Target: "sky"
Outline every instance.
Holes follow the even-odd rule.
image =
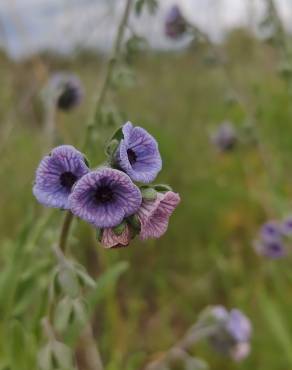
[[[11,57],[16,59],[28,56],[41,50],[49,49],[65,54],[69,53],[76,47],[84,47],[104,51],[108,50],[111,46],[117,24],[126,0],[0,0],[0,44],[8,53]],[[144,12],[140,18],[132,16],[130,20],[131,27],[139,34],[146,37],[152,47],[165,49],[180,48],[188,40],[183,40],[179,42],[171,42],[164,36],[163,27],[163,19],[168,9],[175,3],[179,5],[186,18],[190,21],[194,22],[210,35],[215,40],[220,40],[227,30],[240,25],[253,26],[263,13],[265,0],[159,0],[159,10],[154,17]],[[287,28],[292,27],[292,0],[275,0],[280,13]]]

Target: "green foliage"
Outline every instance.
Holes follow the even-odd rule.
[[[63,289],[55,289],[58,299],[53,317],[55,326],[62,335],[66,346],[75,342],[86,320],[91,319],[108,369],[140,370],[152,355],[157,356],[179,339],[204,307],[211,304],[223,304],[229,307],[239,307],[249,315],[254,325],[251,357],[238,366],[216,355],[206,345],[195,347],[195,355],[208,360],[211,369],[274,370],[291,368],[292,297],[289,293],[291,285],[291,256],[284,261],[270,262],[256,256],[252,247],[252,241],[260,225],[268,218],[278,218],[291,212],[292,118],[291,102],[285,84],[276,72],[279,65],[279,54],[268,45],[261,45],[249,36],[236,32],[227,39],[228,68],[241,94],[235,95],[219,66],[204,63],[206,52],[203,47],[184,53],[137,54],[133,61],[136,83],[135,88],[119,89],[117,96],[110,95],[107,104],[98,114],[98,132],[92,138],[94,145],[90,153],[91,167],[97,165],[102,157],[102,129],[110,127],[114,130],[127,120],[146,128],[157,137],[164,161],[163,176],[181,196],[182,202],[171,219],[167,234],[158,241],[138,242],[130,247],[110,251],[101,249],[87,225],[77,221],[69,241],[70,253],[86,266],[72,265],[73,273],[60,279]],[[38,86],[33,66],[12,63],[0,58],[2,74],[1,87],[0,183],[1,190],[0,205],[2,213],[0,220],[0,370],[37,370],[36,353],[45,345],[39,321],[48,314],[48,289],[56,262],[52,249],[59,231],[62,212],[44,210],[36,204],[31,192],[35,169],[44,151],[40,127],[41,115],[33,103],[23,108],[17,103],[27,99],[27,86]],[[70,69],[76,71],[84,82],[87,92],[84,104],[72,115],[57,115],[59,136],[69,143],[76,145],[80,142],[98,81],[102,76],[101,61],[94,56],[81,56],[67,61],[52,58],[51,63],[53,69]],[[232,120],[240,132],[249,121],[240,103],[242,98],[256,115],[258,124],[257,131],[251,133],[264,149],[268,168],[264,164],[256,145],[242,146],[233,153],[219,155],[210,143],[209,134],[224,119]],[[167,191],[169,187],[159,186],[155,191]],[[280,73],[288,73],[287,64]],[[131,219],[139,230],[137,220]]]

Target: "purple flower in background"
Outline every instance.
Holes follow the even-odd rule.
[[[255,249],[258,254],[272,259],[277,259],[282,258],[286,256],[286,250],[285,246],[281,240],[272,240],[268,241],[263,240],[259,241],[255,241]]]
[[[213,143],[218,149],[220,152],[230,151],[234,148],[238,140],[236,132],[233,125],[229,122],[223,122],[219,127],[216,132],[212,135],[211,139]]]
[[[162,167],[162,160],[158,149],[158,145],[156,141],[147,131],[140,127],[134,127],[129,121],[122,128],[123,138],[121,141],[116,154],[116,160],[119,167],[129,175],[132,180],[144,183],[152,182],[156,177]]]
[[[131,234],[130,229],[128,225],[125,225],[125,227],[123,231],[120,235],[117,235],[112,228],[107,228],[103,229],[102,233],[101,244],[104,248],[113,248],[124,247],[128,246],[131,240]]]
[[[184,35],[187,29],[187,23],[181,12],[179,6],[175,5],[170,8],[170,9],[166,16],[165,23],[165,33],[168,37],[173,39],[177,39]]]
[[[150,238],[158,238],[162,236],[166,231],[168,227],[169,219],[171,215],[179,203],[180,202],[180,198],[178,194],[171,191],[164,193],[157,193],[157,196],[155,200],[145,200],[144,198],[142,204],[137,214],[141,224],[141,228],[140,237],[143,240]]]
[[[236,309],[232,309],[229,315],[229,319],[226,325],[227,330],[234,339],[238,342],[246,342],[250,340],[252,330],[250,321],[240,310]]]
[[[140,206],[142,201],[141,193],[138,187],[134,185],[129,176],[122,172],[115,169],[107,168],[103,168],[89,173],[82,177],[75,185],[72,193],[69,198],[72,213],[84,220],[92,224],[98,228],[109,228],[117,226],[122,222],[124,218],[136,213]]]
[[[282,233],[286,236],[291,237],[292,235],[292,217],[290,216],[291,217],[287,217],[282,223],[281,227]]]
[[[278,259],[286,256],[286,248],[284,242],[283,224],[282,225],[276,221],[268,221],[262,226],[260,230],[258,239],[255,241],[254,246],[255,249],[258,254],[272,259]]]
[[[261,227],[260,235],[262,240],[269,242],[274,241],[280,241],[283,235],[282,233],[281,226],[278,222],[274,221],[270,221],[266,223]]]
[[[78,77],[72,74],[59,72],[53,75],[50,80],[48,84],[48,92],[50,96],[54,101],[57,108],[61,110],[66,111],[70,110],[80,104],[82,100],[84,95],[84,91],[81,82]]]
[[[52,150],[50,155],[44,157],[37,169],[35,183],[33,189],[33,193],[39,202],[48,207],[60,208],[65,209],[69,209],[68,198],[71,192],[72,188],[76,181],[90,171],[85,162],[83,154],[70,145],[62,145]]]
[[[247,357],[250,351],[250,341],[252,333],[252,328],[250,320],[238,309],[233,309],[229,312],[220,306],[219,305],[221,313],[215,322],[212,323],[214,329],[209,338],[210,343],[214,349],[223,354],[232,357],[235,361],[240,361]],[[211,308],[211,312],[213,320],[217,318],[214,315],[214,308]],[[204,317],[209,317],[205,315]]]

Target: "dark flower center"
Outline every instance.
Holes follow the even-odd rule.
[[[61,185],[69,190],[71,190],[72,186],[73,186],[77,179],[77,177],[71,172],[63,172],[60,177],[60,181]]]
[[[58,100],[57,103],[59,109],[67,110],[73,107],[78,101],[78,92],[76,88],[67,84],[64,88],[64,90],[61,95],[60,95]]]
[[[107,186],[100,186],[102,187],[97,188],[94,195],[95,200],[99,203],[106,203],[112,200],[114,195],[112,189],[111,189]]]
[[[136,163],[137,157],[136,153],[131,149],[128,149],[127,152],[128,158],[131,165],[134,165],[132,164]]]

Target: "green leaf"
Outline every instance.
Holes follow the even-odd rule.
[[[118,263],[106,271],[97,281],[95,289],[86,297],[86,301],[88,305],[88,309],[86,312],[87,320],[89,320],[94,312],[98,303],[107,296],[108,292],[111,292],[113,287],[117,282],[121,275],[127,270],[129,266],[128,262],[123,261]],[[70,344],[71,346],[75,344],[81,331],[84,326],[79,323],[75,323],[75,324],[68,333],[66,337],[66,342]]]
[[[73,304],[72,300],[68,297],[66,297],[59,301],[55,309],[54,318],[54,326],[58,332],[64,333],[69,324],[71,314],[72,316],[73,308]]]
[[[120,235],[123,233],[126,227],[126,221],[122,221],[122,223],[113,228],[113,232],[117,235],[119,236]]]
[[[114,156],[115,153],[119,145],[119,141],[116,139],[114,139],[110,141],[106,147],[105,151],[107,156],[111,157]]]
[[[292,339],[288,324],[285,321],[284,316],[280,313],[278,308],[276,304],[270,300],[266,294],[262,293],[259,301],[261,308],[262,313],[266,320],[267,324],[270,328],[272,336],[277,340],[282,349],[283,354],[286,358],[291,367],[292,365],[292,354],[291,350],[292,346]]]
[[[141,224],[138,216],[137,215],[133,215],[129,217],[127,218],[129,219],[127,219],[132,227],[137,231],[140,231],[141,227]]]
[[[159,192],[163,192],[172,191],[172,189],[169,185],[165,184],[156,184],[158,185],[154,185],[154,189]]]
[[[79,292],[79,283],[75,272],[73,269],[63,267],[59,272],[58,277],[58,281],[63,292],[72,298],[74,298],[78,296]]]

